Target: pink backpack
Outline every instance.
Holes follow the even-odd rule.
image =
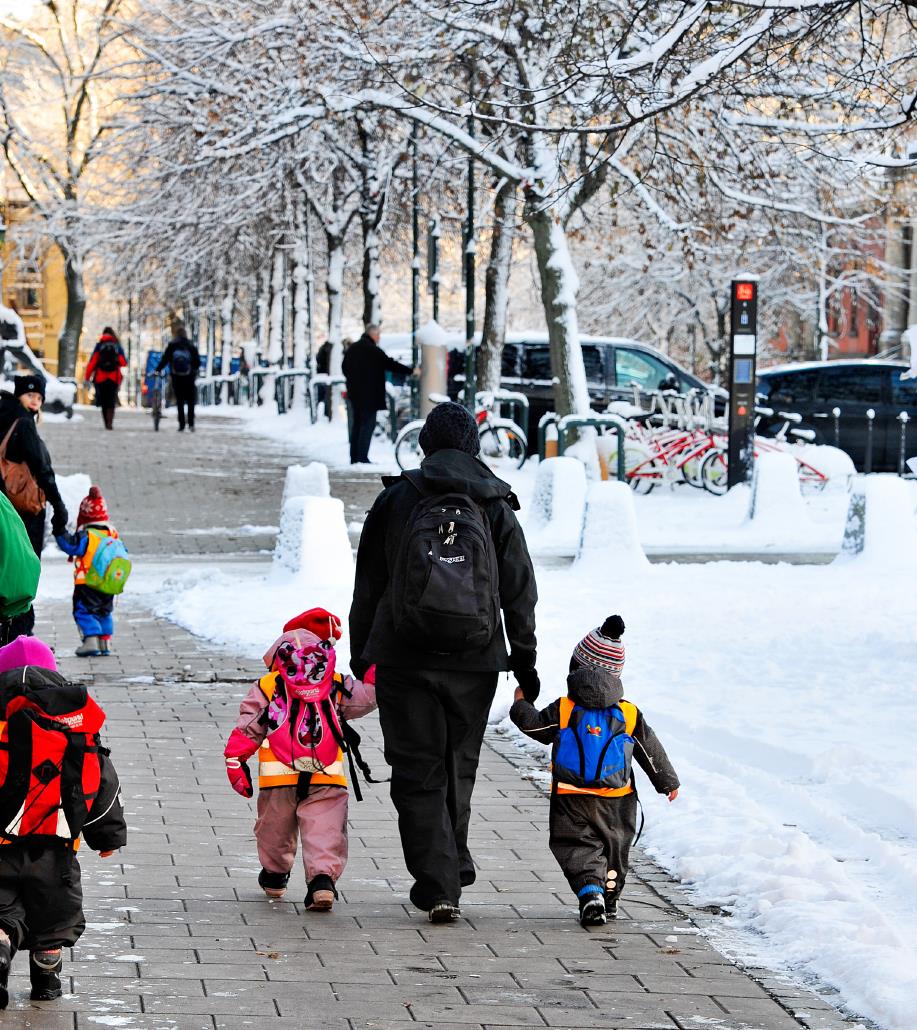
[[[326,773],[338,760],[339,750],[346,750],[340,720],[332,696],[341,679],[334,674],[336,655],[330,640],[300,648],[289,642],[282,644],[276,654],[273,666],[277,672],[276,685],[267,710],[267,740],[274,755],[281,762],[300,772]]]

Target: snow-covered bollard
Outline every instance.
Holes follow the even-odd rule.
[[[273,558],[274,568],[311,584],[333,584],[350,575],[353,567],[352,551],[346,524],[343,502],[339,498],[309,496],[291,497],[283,506]]]
[[[574,458],[564,456],[545,459],[539,463],[529,517],[525,529],[530,550],[535,554],[552,555],[575,555],[581,541],[587,489],[586,471],[581,462]]]
[[[917,530],[911,493],[906,482],[894,475],[863,476],[853,483],[840,561],[854,558],[887,568],[917,567]]]
[[[631,488],[626,483],[608,481],[594,483],[588,488],[582,534],[575,565],[583,567],[586,563],[595,574],[613,574],[622,570],[636,571],[649,567],[649,562],[639,542],[636,515]]]
[[[777,531],[786,529],[792,537],[793,530],[801,526],[809,526],[809,517],[801,493],[797,463],[794,457],[788,454],[775,452],[764,452],[755,461],[748,520],[755,523],[766,523]]]
[[[331,493],[327,466],[320,462],[312,462],[306,466],[298,465],[292,465],[287,468],[281,505],[282,509],[291,498],[307,496],[324,497],[330,497]]]

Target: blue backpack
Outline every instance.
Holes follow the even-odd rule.
[[[567,696],[560,701],[559,731],[555,740],[552,759],[552,771],[554,781],[586,789],[608,788],[626,793],[630,787],[632,759],[637,712],[636,707],[629,702],[621,701],[607,708],[589,709],[580,706]]]
[[[127,549],[120,539],[89,528],[90,546],[95,542],[95,547],[89,567],[86,572],[85,582],[87,586],[104,594],[117,595],[123,591],[132,568]]]

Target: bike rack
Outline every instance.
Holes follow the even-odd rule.
[[[499,406],[499,415],[503,417],[503,404],[509,405],[511,409],[510,417],[523,431],[527,436],[529,420],[529,400],[525,395],[519,392],[497,389],[492,392],[493,399]]]
[[[616,475],[618,480],[624,482],[626,478],[625,461],[625,442],[626,424],[620,416],[608,413],[598,414],[591,416],[565,415],[557,422],[558,440],[558,455],[562,456],[565,452],[567,434],[571,429],[587,427],[599,429],[612,428],[616,433],[618,438]],[[539,436],[541,440],[542,433],[539,425]]]

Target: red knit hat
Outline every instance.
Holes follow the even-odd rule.
[[[80,502],[77,521],[77,528],[87,525],[108,522],[109,515],[104,498],[98,486],[94,485],[90,487],[88,495]]]
[[[313,633],[322,640],[339,640],[342,634],[341,621],[338,617],[323,608],[318,607],[307,610],[289,621],[283,626],[283,631],[287,632],[298,629],[304,629]]]

